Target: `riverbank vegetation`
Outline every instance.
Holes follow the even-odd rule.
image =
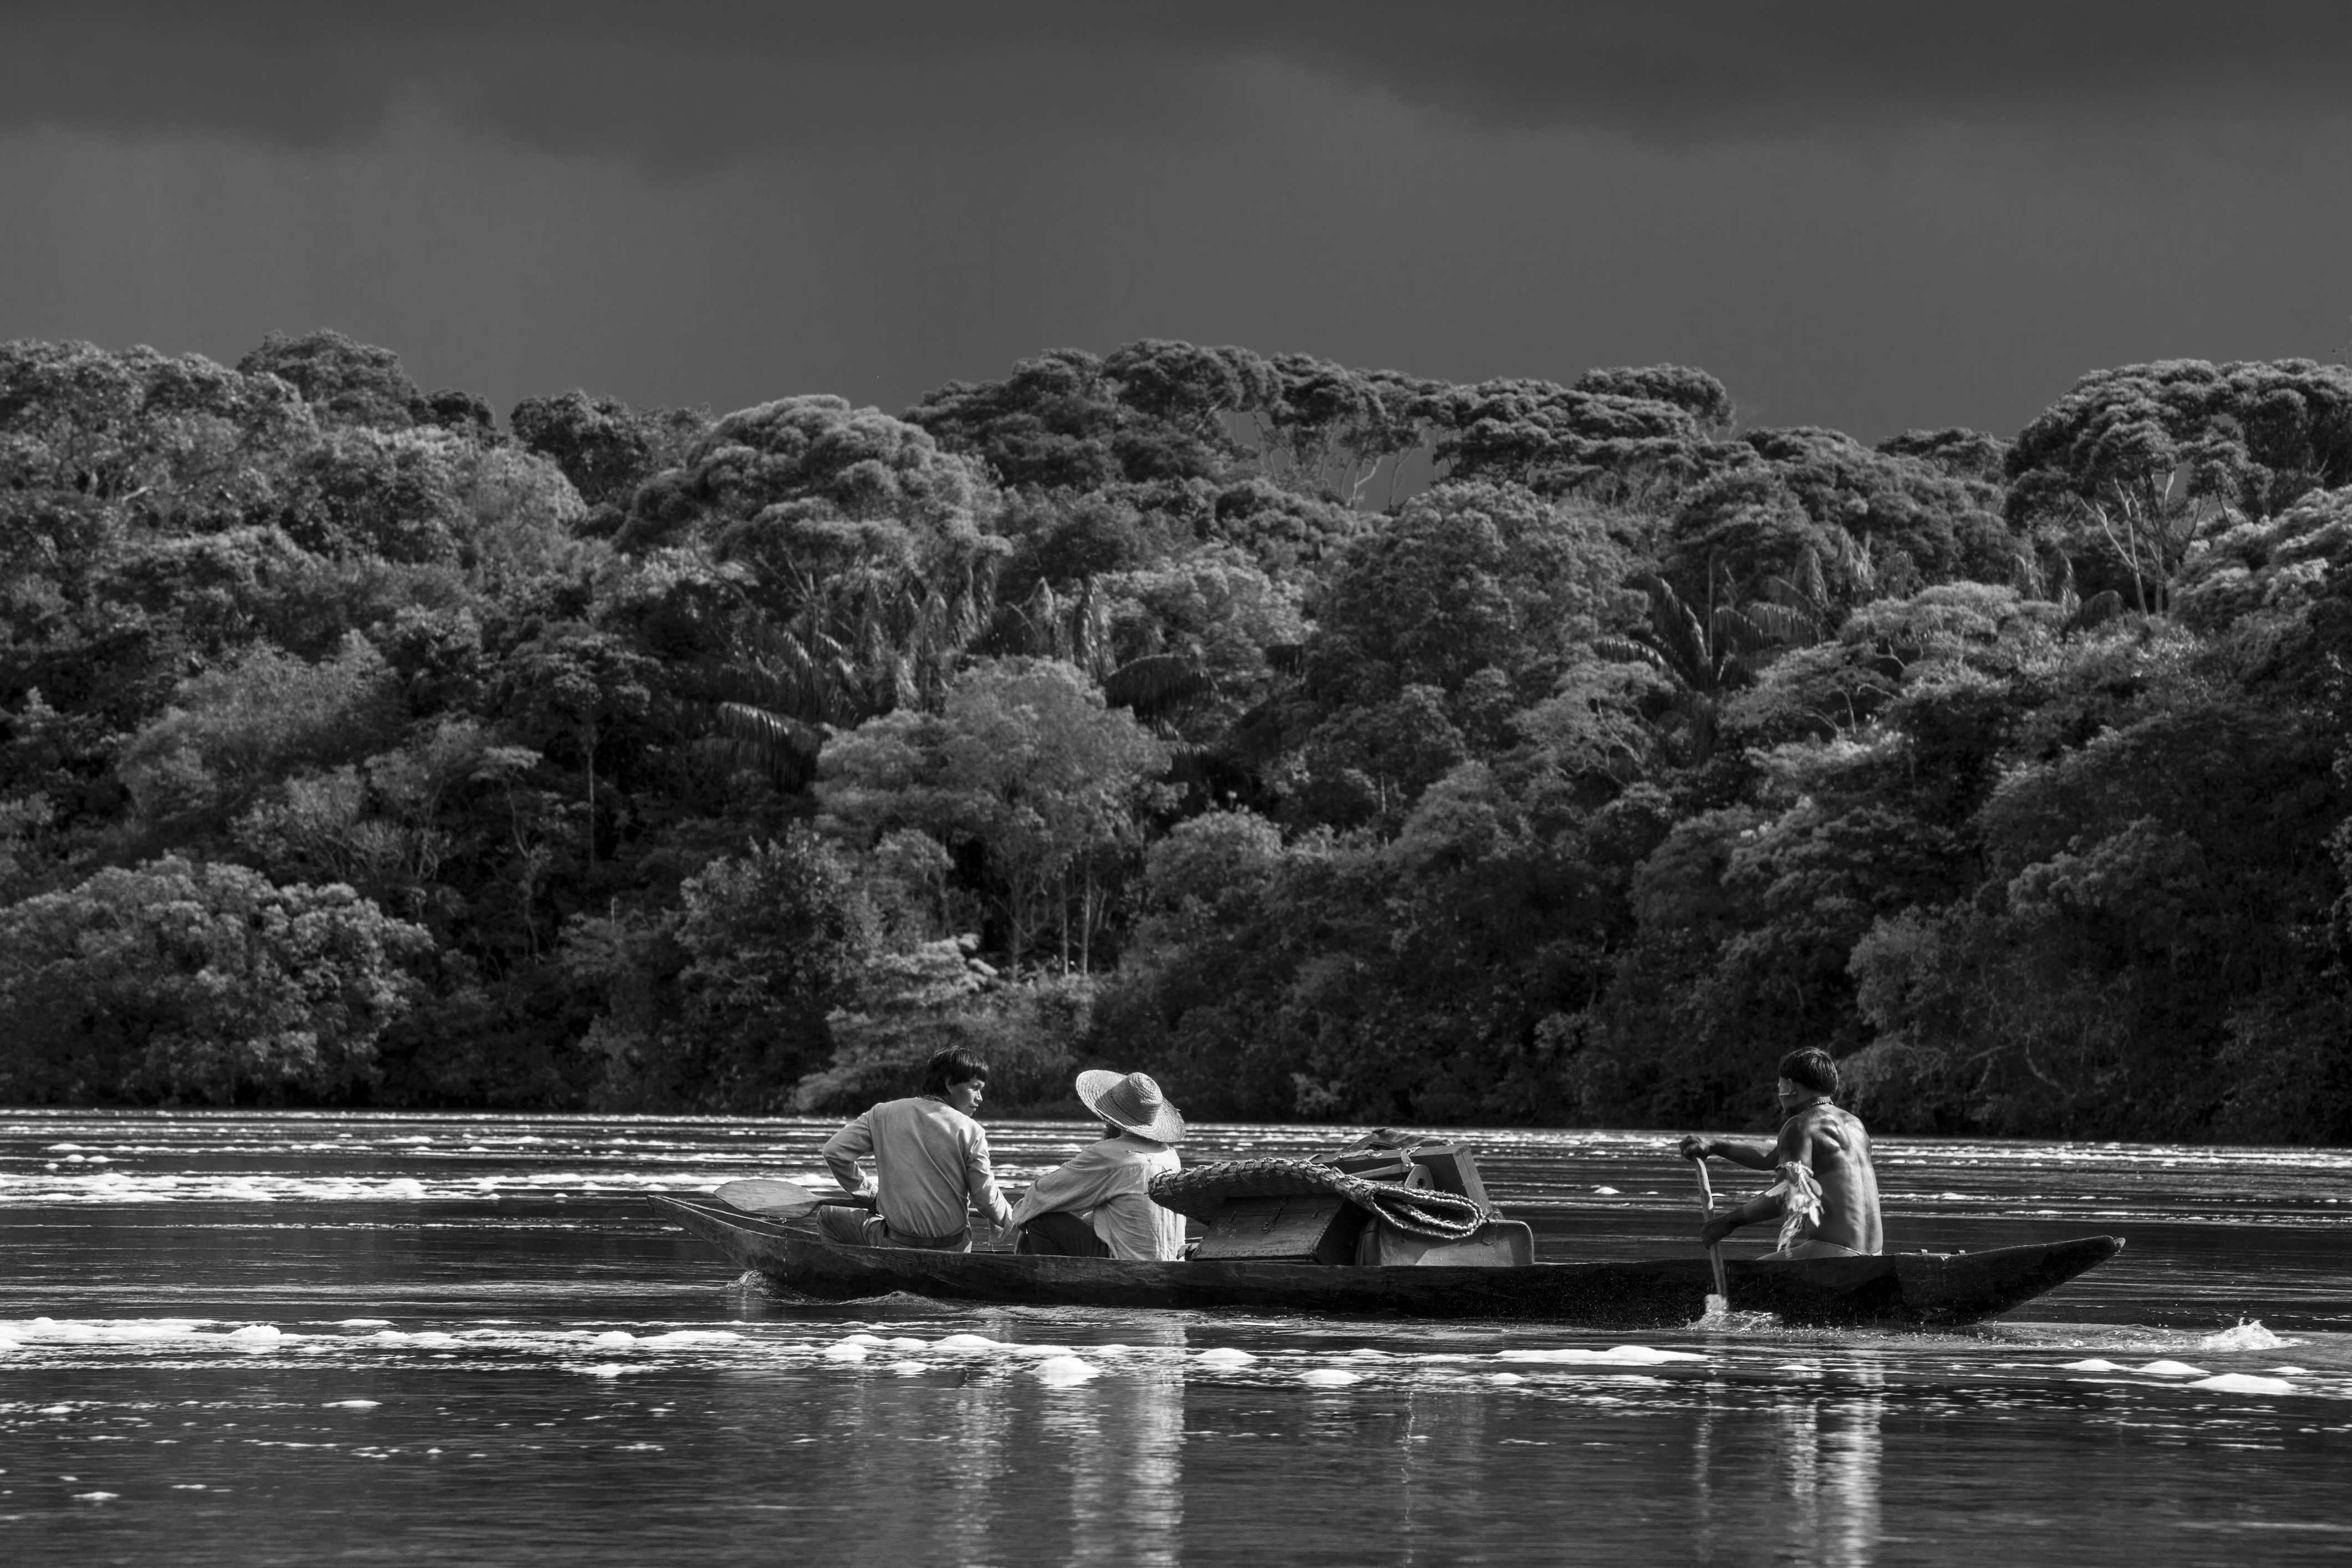
[[[562,395],[495,413],[466,393],[422,393],[391,353],[326,333],[269,340],[237,364],[27,342],[0,351],[0,1098],[20,1102],[331,1103],[760,1112],[859,1105],[941,1043],[971,1043],[999,1065],[993,1100],[1056,1104],[1077,1065],[1150,1069],[1193,1116],[1685,1126],[1755,1123],[1780,1053],[1822,1044],[1842,1058],[1858,1110],[1884,1131],[2352,1141],[2352,373],[2307,362],[2146,364],[2089,374],[2018,434],[1918,430],[1871,447],[1824,428],[1743,428],[1713,377],[1674,366],[1465,385],[1181,342],[1046,354],[889,415],[810,395],[716,416]]]

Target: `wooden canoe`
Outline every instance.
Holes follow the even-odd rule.
[[[1623,1328],[1685,1327],[1701,1317],[1713,1282],[1706,1256],[1628,1262],[1540,1263],[1521,1267],[1368,1267],[1237,1261],[1139,1262],[990,1252],[948,1253],[848,1246],[824,1237],[807,1221],[782,1221],[744,1215],[713,1200],[656,1196],[649,1201],[674,1223],[716,1245],[740,1268],[762,1273],[795,1293],[820,1300],[854,1300],[902,1292],[942,1300],[1004,1304],[1278,1311],[1352,1317],[1389,1314],[1427,1319],[1518,1320]],[[2064,1283],[2121,1251],[2120,1238],[2099,1237],[1952,1255],[1906,1254],[1774,1262],[1729,1260],[1727,1265],[1730,1310],[1772,1313],[1790,1325],[1907,1328],[1954,1326],[1997,1316]]]

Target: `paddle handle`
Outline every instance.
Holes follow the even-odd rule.
[[[1705,1156],[1700,1156],[1693,1162],[1701,1194],[1703,1216],[1711,1217],[1714,1197]],[[1727,1300],[1727,1289],[1725,1268],[1718,1245],[1709,1245],[1706,1250],[1712,1266],[1715,1294]]]

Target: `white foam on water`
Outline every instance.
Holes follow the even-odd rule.
[[[200,1171],[122,1173],[108,1169],[109,1156],[72,1153],[49,1161],[42,1170],[0,1170],[0,1202],[136,1204],[176,1202],[264,1202],[294,1201],[406,1203],[427,1200],[492,1204],[510,1196],[565,1197],[569,1194],[703,1192],[741,1173],[738,1171],[688,1170],[428,1172],[420,1176],[373,1177],[268,1171],[226,1172]],[[280,1155],[290,1151],[274,1147],[250,1152]],[[184,1151],[156,1150],[154,1153],[173,1154]]]
[[[743,1342],[744,1335],[730,1331],[671,1331],[640,1339],[637,1342],[639,1348],[685,1349]],[[919,1345],[922,1342],[891,1342],[897,1346]]]
[[[41,1316],[31,1320],[0,1321],[0,1331],[23,1343],[134,1343],[197,1335],[212,1320],[166,1319],[135,1320],[56,1320]],[[226,1336],[208,1336],[205,1338],[226,1340]]]
[[[1620,1195],[1619,1190],[1612,1186],[1603,1185],[1595,1187],[1591,1190],[1595,1195]]]
[[[1520,1374],[1510,1373],[1488,1373],[1487,1381],[1494,1384],[1506,1385],[1524,1384],[1527,1380]]]
[[[2109,1373],[2121,1373],[2130,1370],[2120,1364],[2102,1358],[2094,1358],[2060,1364],[2059,1369],[2081,1372]]]
[[[1603,1352],[1573,1347],[1549,1350],[1507,1350],[1496,1352],[1496,1359],[1503,1361],[1578,1364],[1656,1365],[1675,1362],[1705,1362],[1709,1358],[1699,1353],[1662,1350],[1642,1345],[1618,1345]]]
[[[1348,1359],[1371,1361],[1387,1361],[1396,1359],[1388,1352],[1371,1347],[1360,1347],[1347,1352]]]
[[[2266,1395],[2283,1395],[2296,1393],[2295,1386],[2283,1378],[2232,1373],[2204,1377],[2189,1384],[2189,1387],[2223,1393]]]
[[[1085,1382],[1099,1375],[1099,1369],[1076,1355],[1061,1354],[1044,1359],[1033,1369],[1034,1375],[1050,1385],[1068,1385]]]
[[[1259,1358],[1246,1352],[1228,1347],[1219,1347],[1202,1351],[1193,1358],[1196,1364],[1213,1367],[1235,1367],[1255,1363]]]
[[[2207,1369],[2193,1366],[2177,1360],[2158,1359],[2144,1363],[2134,1370],[2147,1375],[2181,1378],[2201,1378],[2210,1375]]]
[[[2277,1349],[2294,1342],[2282,1338],[2269,1330],[2258,1320],[2243,1320],[2233,1328],[2207,1335],[2197,1341],[2198,1349],[2212,1351],[2247,1351]]]
[[[1336,1368],[1314,1368],[1299,1373],[1299,1381],[1312,1386],[1332,1387],[1350,1385],[1363,1381],[1359,1374]]]
[[[902,1376],[918,1374],[929,1370],[927,1363],[910,1360],[901,1360],[889,1364],[887,1370]]]
[[[73,1500],[87,1502],[108,1502],[118,1500],[119,1494],[113,1492],[101,1490],[73,1494]]]
[[[617,1378],[632,1369],[618,1363],[604,1363],[579,1369],[588,1375],[602,1378]]]
[[[369,1399],[351,1399],[327,1403],[323,1408],[372,1409],[379,1406],[382,1402]]]
[[[353,1318],[337,1321],[333,1326],[351,1328],[368,1328],[372,1329],[389,1328],[392,1321],[376,1318]]]
[[[2282,1365],[2263,1369],[2265,1373],[2278,1376],[2299,1375],[2308,1375],[2308,1369],[2295,1365]]]
[[[17,1343],[18,1352],[2,1359],[64,1352],[98,1356],[127,1354],[341,1357],[356,1361],[423,1352],[520,1354],[548,1358],[578,1370],[592,1356],[627,1357],[637,1369],[706,1358],[761,1364],[888,1363],[929,1352],[924,1364],[977,1359],[1002,1359],[1024,1365],[1083,1353],[1066,1344],[1007,1342],[977,1335],[950,1336],[933,1344],[914,1336],[856,1332],[831,1342],[764,1326],[746,1331],[702,1327],[626,1329],[539,1328],[499,1320],[457,1330],[358,1327],[384,1320],[358,1320],[305,1333],[262,1322],[241,1324],[204,1320],[65,1321],[45,1319],[1,1323],[0,1351]],[[1112,1352],[1084,1351],[1090,1360],[1112,1353],[1179,1355],[1181,1352],[1120,1347]]]

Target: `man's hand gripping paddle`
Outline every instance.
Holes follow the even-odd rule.
[[[1713,1271],[1714,1292],[1706,1299],[1706,1318],[1719,1320],[1728,1312],[1727,1291],[1725,1268],[1718,1243],[1706,1247]],[[1701,1154],[1693,1160],[1702,1196],[1702,1217],[1712,1218],[1713,1194],[1705,1155]]]

